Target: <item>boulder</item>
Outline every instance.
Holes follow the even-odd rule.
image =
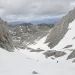
[[[38,74],[38,72],[34,71],[33,70],[32,74]]]
[[[51,50],[44,52],[45,57],[47,58],[51,56],[53,56],[57,58],[58,57],[64,56],[66,53],[62,51],[56,51],[54,50],[50,51]]]

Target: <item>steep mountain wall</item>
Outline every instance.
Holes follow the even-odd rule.
[[[68,30],[69,23],[71,23],[75,18],[75,7],[74,9],[70,11],[67,15],[62,18],[53,28],[46,40],[46,43],[50,43],[47,45],[51,48],[55,47],[60,41],[62,39],[69,29]]]
[[[7,22],[4,22],[0,17],[0,47],[5,49],[9,51],[13,51],[13,49],[12,40],[9,34],[9,30],[8,27]]]

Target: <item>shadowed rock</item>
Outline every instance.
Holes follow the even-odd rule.
[[[45,50],[43,50],[32,50],[29,52],[41,52]]]
[[[71,62],[75,63],[75,59]]]
[[[67,60],[70,59],[75,58],[75,49],[67,58]]]
[[[11,52],[12,51],[13,51],[12,39],[11,38],[9,34],[9,30],[8,27],[7,22],[4,22],[0,17],[0,47],[5,49]]]
[[[66,53],[62,51],[56,51],[55,55],[53,56],[58,57],[60,57],[65,55]]]
[[[72,47],[72,45],[68,45],[63,48],[63,49]]]
[[[34,71],[33,70],[32,74],[38,74],[38,72]]]
[[[65,16],[56,24],[51,31],[48,37],[47,38],[45,43],[49,43],[49,45],[48,45],[50,48],[52,48],[57,45],[67,32],[70,29],[68,29],[69,23],[71,23],[75,19],[75,8],[71,11]],[[50,43],[49,42],[50,42]]]
[[[54,53],[57,51],[47,51],[43,53],[45,56],[47,58],[56,54]]]
[[[73,41],[75,38],[75,37],[72,39]]]
[[[66,53],[62,51],[56,51],[54,50],[50,51],[51,50],[44,52],[45,57],[47,58],[51,56],[60,57],[65,55]]]

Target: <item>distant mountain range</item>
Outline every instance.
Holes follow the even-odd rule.
[[[56,18],[50,19],[52,18],[48,19],[45,19],[33,21],[30,21],[30,23],[35,24],[39,24],[43,23],[50,24],[55,24],[62,18]]]
[[[36,20],[27,22],[25,21],[20,21],[8,22],[9,26],[11,23],[11,25],[20,24],[26,23],[30,24],[30,23],[34,25],[45,23],[46,24],[55,24],[62,18],[51,18],[53,19],[49,18],[48,19]]]

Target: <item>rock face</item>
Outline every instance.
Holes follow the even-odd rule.
[[[37,25],[33,25],[19,24],[21,25],[17,25],[11,26],[12,25],[9,26],[10,30],[10,32],[13,42],[14,46],[20,48],[25,49],[29,43],[30,44],[36,43],[34,42],[38,39],[40,39],[47,35],[54,25],[49,24],[51,25],[43,24]]]
[[[38,53],[43,51],[45,50],[39,49],[35,49],[37,50],[32,50],[29,52],[37,52]]]
[[[55,47],[57,45],[67,32],[68,30],[69,23],[71,23],[75,18],[75,8],[71,11],[65,16],[55,25],[50,33],[51,34],[47,37],[46,42],[46,43],[50,43],[49,44],[48,46],[51,48]]]
[[[75,59],[71,62],[75,63]]]
[[[68,57],[67,59],[70,59],[75,58],[75,49]]]
[[[5,49],[9,51],[13,51],[13,47],[11,38],[9,34],[9,31],[7,23],[5,22],[0,18],[0,47]]]
[[[62,51],[56,51],[54,50],[50,51],[51,50],[44,52],[45,57],[47,58],[51,56],[53,56],[57,58],[58,57],[64,56],[66,53]]]
[[[68,45],[63,48],[63,49],[72,47],[72,45]]]

